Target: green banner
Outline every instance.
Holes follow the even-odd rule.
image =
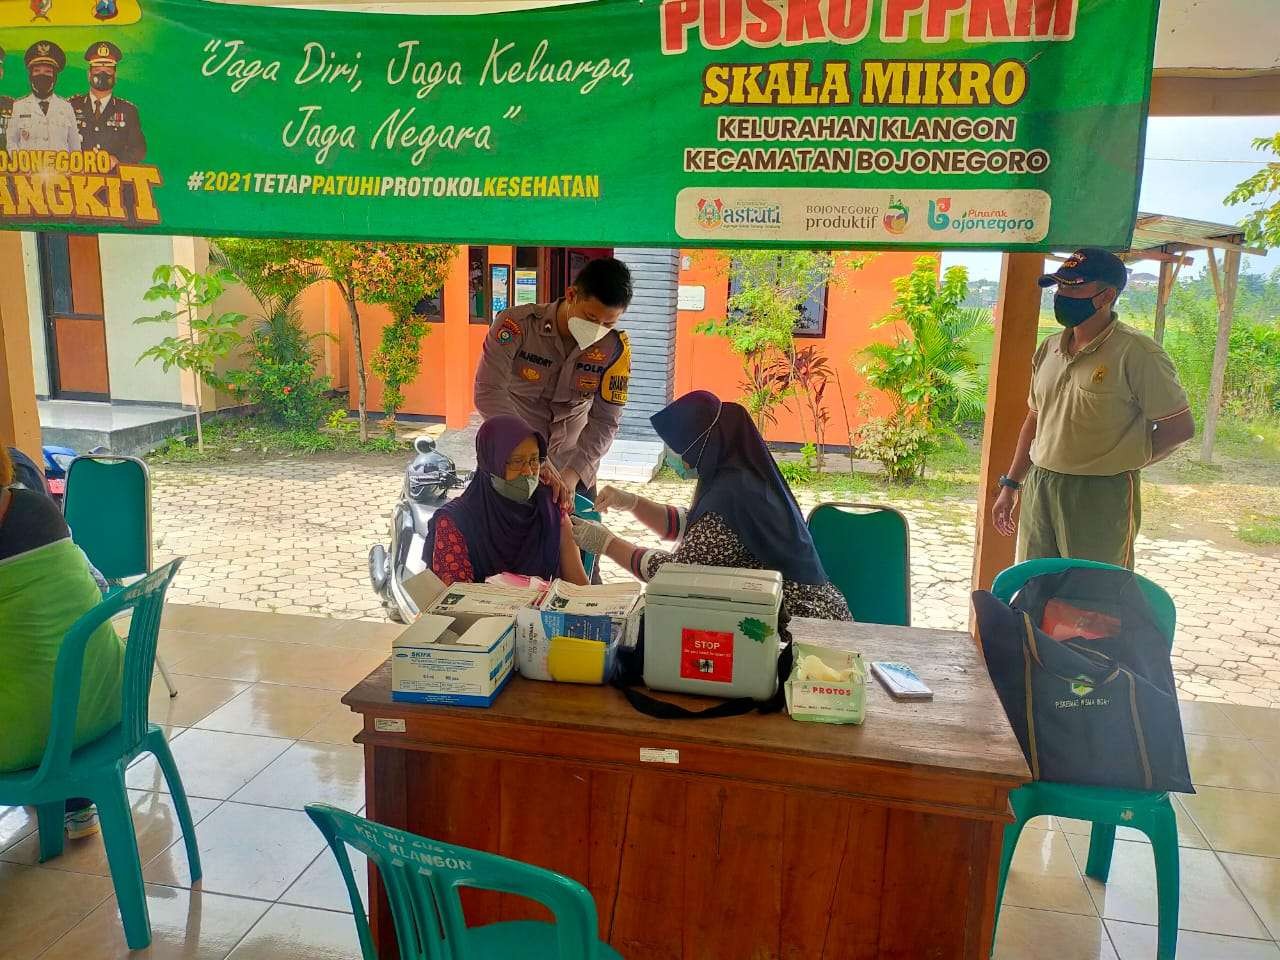
[[[1157,4],[1151,0],[607,0],[486,15],[399,15],[295,10],[188,0],[6,0],[0,7],[0,44],[7,53],[0,85],[0,225],[6,228],[430,240],[561,245],[901,247],[1039,250],[1128,245],[1136,208]]]

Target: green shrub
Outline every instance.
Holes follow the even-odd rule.
[[[309,360],[297,360],[281,363],[254,352],[246,369],[237,372],[234,379],[239,394],[259,405],[264,414],[275,423],[287,430],[315,431],[330,407],[325,395],[329,387],[328,377],[316,377],[314,363]]]
[[[814,470],[810,465],[801,461],[783,460],[778,462],[779,470],[789,486],[806,485],[812,483],[815,478]]]
[[[329,378],[316,376],[317,358],[314,343],[323,338],[324,334],[310,334],[303,328],[296,292],[268,297],[262,301],[263,313],[256,318],[254,328],[249,337],[244,366],[228,375],[226,379],[235,394],[241,399],[256,404],[273,423],[287,431],[315,431],[329,408],[325,395],[330,386]]]
[[[306,453],[313,453],[336,450],[338,444],[336,438],[315,429],[297,428],[282,431],[279,436],[280,444],[286,448]]]
[[[855,430],[857,453],[859,457],[881,463],[892,482],[910,482],[922,476],[927,458],[939,448],[937,432],[932,432],[918,421],[902,415],[870,418]]]

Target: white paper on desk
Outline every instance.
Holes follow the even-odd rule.
[[[644,589],[638,584],[620,584],[579,586],[556,579],[538,609],[572,615],[625,617],[633,610]]]

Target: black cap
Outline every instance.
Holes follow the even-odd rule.
[[[1056,272],[1040,276],[1039,284],[1042,288],[1058,284],[1073,286],[1098,281],[1122,291],[1127,284],[1128,274],[1123,262],[1114,254],[1100,248],[1082,248],[1070,256]]]
[[[117,64],[122,60],[123,56],[119,47],[109,41],[98,41],[89,46],[84,55],[84,59],[91,64],[104,63]]]
[[[42,63],[51,64],[58,72],[65,68],[66,61],[64,52],[59,45],[51,41],[42,40],[34,43],[25,51],[24,60],[27,67]]]

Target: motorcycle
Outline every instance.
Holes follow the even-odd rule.
[[[61,504],[65,491],[66,475],[71,463],[77,455],[75,450],[69,447],[53,445],[44,445],[42,449],[44,464],[44,474],[49,492],[56,502]]]
[[[411,622],[419,612],[404,588],[404,582],[427,567],[423,555],[429,523],[436,510],[449,500],[448,491],[466,486],[473,474],[469,471],[458,471],[452,460],[438,451],[432,438],[420,437],[414,441],[415,455],[406,470],[400,497],[392,513],[389,546],[377,544],[371,548],[368,561],[370,581],[390,619],[402,623]]]

